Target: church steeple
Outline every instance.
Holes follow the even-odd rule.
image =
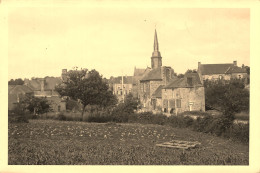
[[[157,68],[162,66],[162,59],[161,55],[159,51],[159,47],[157,35],[156,29],[155,28],[154,43],[154,49],[151,59],[151,63],[152,69]]]

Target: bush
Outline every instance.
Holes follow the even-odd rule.
[[[90,114],[84,119],[82,120],[89,122],[94,122],[101,123],[110,122],[112,119],[112,117],[108,115],[104,112],[99,112]]]
[[[233,139],[239,141],[246,143],[250,142],[249,141],[249,124],[233,124],[226,132],[221,135],[224,136],[224,137]]]
[[[167,123],[167,117],[165,115],[161,114],[154,114],[151,112],[141,112],[143,113],[139,113],[131,114],[129,117],[129,122],[133,123],[150,124],[154,124],[163,125]]]
[[[11,123],[28,123],[29,116],[27,116],[25,111],[21,105],[19,104],[17,104],[14,108],[13,110],[9,110],[8,113],[8,122]]]
[[[183,115],[173,116],[175,115],[171,116],[170,115],[168,123],[173,127],[184,128],[192,126],[192,125],[194,121],[191,117],[187,116],[181,116]]]
[[[65,117],[64,113],[59,113],[57,119],[63,121],[67,120],[66,115]]]

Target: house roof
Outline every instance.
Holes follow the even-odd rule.
[[[230,74],[233,73],[247,73],[246,69],[244,68],[239,67],[235,66],[231,67],[229,67],[227,71],[225,72]]]
[[[132,84],[133,82],[133,76],[123,76],[123,83],[126,84]],[[122,82],[122,76],[118,76],[120,77],[111,78],[110,81],[110,83],[117,84],[121,84]]]
[[[175,79],[169,83],[169,84],[162,88],[165,88],[163,89],[176,88],[187,88],[194,87],[203,86],[200,80],[198,73],[186,73],[184,76],[184,78],[179,78]],[[192,83],[190,83],[188,82],[188,78],[191,78],[192,79]]]
[[[234,67],[234,64],[201,64],[200,66],[200,70],[202,75],[220,74],[225,74],[229,68]]]
[[[51,77],[45,77],[45,84],[44,89],[47,90],[54,90],[56,86],[57,85],[61,83],[62,83],[62,82],[61,78]]]
[[[156,69],[152,69],[146,74],[144,76],[141,80],[141,81],[152,80],[162,80],[161,73],[161,68],[154,68]]]
[[[163,85],[160,85],[154,92],[152,95],[152,97],[159,98],[163,97],[162,96],[162,91],[161,91],[163,87]]]
[[[24,85],[8,85],[8,94],[21,94],[32,93],[33,91],[32,89]]]
[[[56,85],[60,84],[61,82],[62,84],[62,80],[60,78],[56,77],[45,77],[44,80],[45,78],[44,86],[44,90],[54,90]],[[41,90],[41,85],[40,78],[35,78],[37,79],[27,80],[25,81],[25,85],[26,85],[32,89],[34,91]]]

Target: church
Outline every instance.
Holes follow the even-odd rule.
[[[151,59],[151,69],[149,66],[145,69],[135,69],[133,80],[135,81],[133,84],[133,91],[136,90],[139,99],[142,107],[142,111],[164,112],[167,113],[180,113],[186,111],[205,111],[205,97],[203,84],[200,78],[198,73],[190,72],[186,73],[183,78],[179,79],[174,74],[174,70],[169,66],[162,66],[162,58],[161,54],[159,50],[159,46],[157,34],[155,29],[154,42],[154,48]],[[140,75],[140,71],[142,72]]]

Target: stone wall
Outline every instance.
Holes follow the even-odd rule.
[[[204,87],[195,87],[193,88],[185,88],[167,89],[163,89],[162,91],[162,95],[163,111],[168,112],[170,112],[173,107],[175,113],[180,113],[186,111],[205,111],[205,100]]]

